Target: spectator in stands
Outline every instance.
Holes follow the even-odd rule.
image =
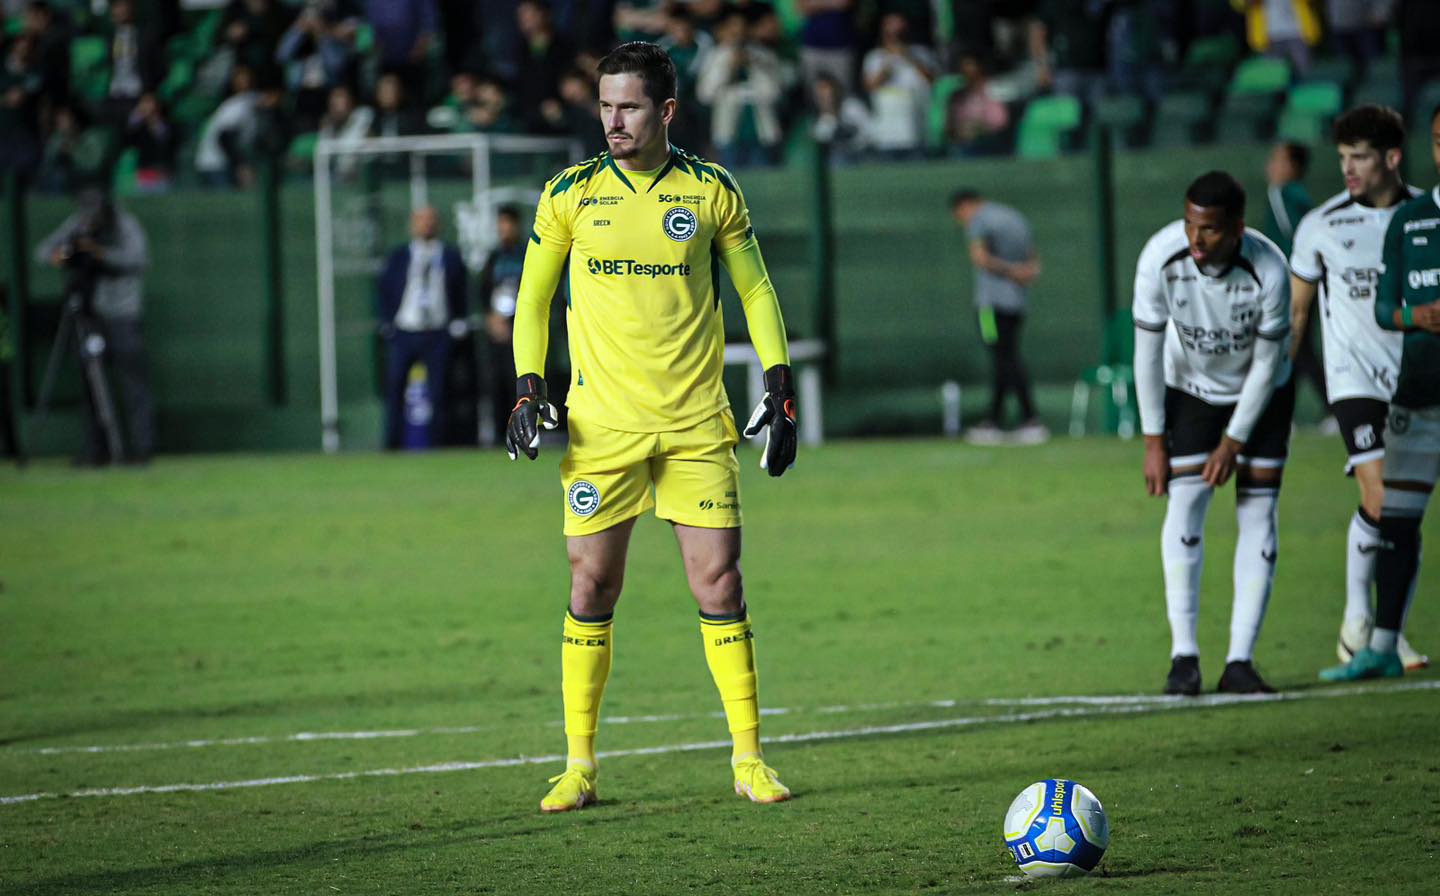
[[[1044,0],[1039,5],[1038,14],[1030,23],[1031,54],[1037,66],[1038,85],[1043,89],[1053,89],[1056,93],[1073,96],[1092,104],[1103,95],[1105,76],[1104,46],[1105,42],[1104,20],[1108,0]]]
[[[113,0],[110,6],[111,31],[108,58],[110,74],[106,100],[103,106],[101,118],[117,127],[123,127],[133,106],[142,94],[158,87],[162,71],[163,57],[152,33],[136,20],[133,0]]]
[[[1413,108],[1422,87],[1427,83],[1440,78],[1440,4],[1429,0],[1397,0],[1394,19],[1399,38],[1404,96],[1404,108],[1413,114],[1430,115],[1430,109],[1417,110]]]
[[[407,91],[416,98],[423,98],[426,73],[425,64],[437,37],[438,15],[435,0],[365,0],[365,16],[372,26],[376,50],[382,71],[395,73],[400,76]]]
[[[1244,11],[1247,42],[1255,52],[1287,59],[1298,74],[1303,75],[1309,70],[1311,63],[1311,48],[1319,43],[1321,36],[1321,18],[1316,0],[1232,0],[1233,6]]]
[[[358,10],[349,0],[309,0],[280,39],[275,58],[286,67],[287,84],[294,98],[294,110],[302,126],[314,124],[324,114],[332,87],[349,81],[355,67],[355,40],[359,23]]]
[[[276,0],[230,0],[224,11],[219,32],[222,46],[232,52],[235,63],[242,63],[256,70],[273,61],[281,36],[285,32],[289,17]]]
[[[570,137],[581,144],[587,157],[604,151],[605,145],[603,130],[597,118],[597,104],[595,86],[579,69],[571,69],[562,75],[559,84],[560,95],[558,99],[547,100],[541,107],[549,130],[557,135]]]
[[[961,155],[980,155],[997,153],[1005,149],[1004,135],[1009,125],[1010,117],[1008,107],[993,96],[985,69],[979,58],[967,56],[961,60],[960,71],[965,79],[965,86],[950,95],[946,114],[945,141],[948,152]]]
[[[167,116],[165,106],[154,93],[145,93],[138,101],[128,120],[125,135],[125,144],[136,151],[136,187],[145,192],[158,192],[168,189],[174,176],[178,145],[178,137]]]
[[[1384,53],[1385,32],[1392,10],[1392,3],[1372,0],[1327,0],[1325,20],[1333,53],[1351,58],[1357,73],[1363,74],[1372,62]]]
[[[706,60],[697,88],[698,99],[711,108],[711,136],[722,164],[736,169],[752,165],[771,165],[778,161],[778,151],[782,137],[778,108],[783,88],[780,62],[772,52],[748,38],[748,24],[744,13],[732,10],[721,19],[715,31],[717,46]]]
[[[386,406],[385,448],[392,451],[405,446],[406,393],[412,367],[418,363],[425,367],[429,416],[427,445],[441,444],[446,428],[446,378],[453,339],[464,335],[468,304],[466,270],[458,250],[440,239],[440,218],[434,208],[422,207],[411,213],[411,242],[394,250],[386,260],[379,279],[377,291],[378,321],[387,351],[384,391]]]
[[[341,153],[336,156],[336,173],[344,179],[354,175],[358,169],[360,156],[343,153],[344,144],[354,144],[368,135],[373,123],[374,111],[366,106],[357,106],[354,93],[347,84],[338,84],[330,89],[326,110],[319,123],[318,130],[319,136],[342,144]]]
[[[11,169],[27,173],[33,170],[39,161],[41,149],[40,105],[44,87],[44,79],[36,58],[36,41],[31,35],[20,35],[4,47],[4,60],[0,70],[0,135],[0,170]]]
[[[849,95],[854,85],[854,74],[858,41],[853,19],[854,0],[797,0],[796,6],[803,19],[800,35],[800,59],[803,80],[811,100],[816,101],[815,90],[819,76],[826,73],[842,88],[841,95]]]
[[[1165,92],[1165,71],[1163,65],[1161,23],[1169,20],[1167,10],[1171,0],[1110,0],[1110,14],[1106,24],[1106,61],[1108,87],[1115,92],[1141,94],[1152,102],[1158,102]]]
[[[31,0],[26,7],[22,23],[21,34],[33,38],[35,42],[35,57],[43,78],[45,95],[51,103],[60,104],[69,100],[70,58],[68,29],[62,28],[55,18],[54,12],[46,0]]]
[[[657,42],[672,58],[677,70],[677,91],[678,107],[669,127],[671,142],[678,146],[698,152],[708,144],[707,132],[708,116],[696,97],[696,86],[707,55],[714,50],[715,41],[710,33],[698,29],[686,6],[677,4],[669,12],[666,34]],[[604,141],[602,136],[600,143],[602,150]]]
[[[375,109],[370,131],[372,136],[399,136],[419,134],[424,130],[422,121],[416,110],[406,102],[406,90],[399,73],[387,72],[377,80],[375,91]]]
[[[664,0],[621,0],[615,6],[614,23],[617,39],[622,42],[637,40],[655,40],[665,32],[668,23],[667,8],[671,5]]]
[[[35,248],[36,262],[64,269],[80,264],[93,264],[97,271],[88,300],[104,332],[106,369],[120,404],[125,462],[146,464],[155,448],[154,403],[147,376],[143,322],[142,275],[149,263],[146,236],[138,221],[99,190],[87,190],[80,195],[77,210]],[[76,463],[83,465],[103,465],[112,462],[95,410],[95,403],[87,391],[88,406],[86,446]]]
[[[106,148],[104,140],[98,132],[88,128],[82,112],[71,104],[57,107],[54,116],[54,126],[45,143],[38,176],[39,185],[43,190],[57,194],[70,194],[82,183],[96,178],[105,160]]]
[[[515,83],[513,93],[519,107],[527,117],[526,126],[530,132],[543,133],[552,129],[549,119],[558,107],[559,81],[562,74],[573,65],[575,50],[569,39],[557,33],[553,25],[549,7],[541,0],[520,0],[516,10],[517,27],[522,43],[519,55],[519,76]]]
[[[249,171],[245,165],[259,132],[258,108],[260,96],[252,69],[248,65],[236,64],[231,73],[230,92],[202,127],[195,155],[195,164],[203,185],[211,187],[248,186]]]
[[[880,43],[865,56],[863,67],[863,81],[874,117],[872,140],[874,148],[882,154],[893,157],[912,157],[921,154],[924,146],[925,124],[931,86],[937,69],[933,54],[928,47],[910,43],[907,36],[909,26],[905,17],[898,13],[888,13],[880,21]]]
[[[1310,150],[1302,144],[1292,141],[1281,141],[1273,147],[1265,166],[1267,205],[1261,231],[1279,247],[1287,259],[1291,255],[1295,230],[1303,216],[1313,208],[1314,204],[1303,182],[1308,169]],[[1294,361],[1296,381],[1309,380],[1317,392],[1322,405],[1326,404],[1324,369],[1314,345],[1315,319],[1311,316],[1303,333],[1292,333],[1292,338],[1298,342],[1298,351]]]
[[[503,84],[493,78],[480,78],[476,83],[472,100],[464,111],[460,129],[471,132],[503,134],[516,132],[517,126],[509,111],[510,101]]]
[[[497,243],[486,258],[479,276],[479,305],[485,308],[485,328],[488,344],[488,379],[486,390],[491,400],[489,432],[504,434],[514,401],[513,386],[515,374],[513,352],[513,324],[526,244],[518,209],[508,205],[498,209],[496,223]]]
[[[1027,371],[1020,355],[1019,340],[1028,305],[1028,289],[1040,273],[1039,258],[1028,221],[1015,209],[986,199],[974,189],[961,189],[952,196],[951,203],[954,220],[966,230],[971,262],[975,270],[975,301],[983,340],[991,352],[993,370],[991,406],[987,418],[969,430],[970,440],[986,445],[1007,440],[1029,443],[1047,440],[1050,431],[1037,418]],[[1005,396],[1013,392],[1021,406],[1021,426],[1007,434],[1004,429]]]
[[[871,122],[869,110],[860,99],[847,93],[842,83],[828,71],[821,71],[814,76],[812,90],[815,113],[811,131],[813,138],[828,149],[830,160],[836,164],[846,164],[859,160],[868,151]]]

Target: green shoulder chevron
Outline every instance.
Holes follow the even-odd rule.
[[[608,152],[603,152],[578,164],[566,169],[551,182],[550,196],[555,196],[565,192],[578,183],[584,182],[599,172],[608,156]]]
[[[710,161],[677,147],[673,147],[672,160],[675,167],[693,176],[702,183],[706,182],[707,178],[717,181],[733,193],[739,193],[738,187],[730,174],[722,168]]]

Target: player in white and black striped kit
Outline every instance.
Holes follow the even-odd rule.
[[[1337,118],[1333,132],[1346,189],[1307,214],[1297,227],[1290,263],[1293,325],[1297,333],[1303,331],[1319,293],[1327,398],[1347,448],[1346,474],[1353,475],[1360,490],[1360,503],[1350,522],[1347,543],[1345,610],[1336,649],[1342,663],[1369,642],[1372,627],[1371,594],[1377,552],[1382,542],[1379,523],[1384,492],[1382,479],[1385,423],[1400,364],[1403,333],[1383,330],[1376,323],[1374,309],[1385,230],[1397,208],[1421,192],[1405,184],[1401,176],[1404,123],[1398,111],[1375,105],[1361,105]],[[1397,649],[1407,669],[1423,668],[1429,661],[1401,637]]]
[[[1253,653],[1270,595],[1277,555],[1278,494],[1288,446],[1295,396],[1287,350],[1291,327],[1289,275],[1284,254],[1266,237],[1244,226],[1245,191],[1231,175],[1213,170],[1195,180],[1186,191],[1183,219],[1161,228],[1147,243],[1137,264],[1133,313],[1136,328],[1135,379],[1145,443],[1144,475],[1149,495],[1169,495],[1162,533],[1162,561],[1173,651],[1165,693],[1195,695],[1201,689],[1197,627],[1205,518],[1214,491],[1235,475],[1238,536],[1234,561],[1234,589],[1229,650],[1218,690],[1235,693],[1273,693],[1253,665]]]

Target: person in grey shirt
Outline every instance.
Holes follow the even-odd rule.
[[[1028,374],[1019,352],[1019,334],[1028,306],[1028,288],[1040,273],[1039,259],[1029,224],[1017,210],[985,198],[975,189],[959,189],[950,199],[954,218],[967,232],[970,258],[975,268],[975,299],[982,337],[992,354],[992,398],[988,418],[970,429],[967,436],[971,441],[988,444],[1004,441],[1036,443],[1046,440],[1050,432],[1036,416]],[[1004,429],[1004,401],[1013,391],[1021,408],[1021,425],[1007,433]]]
[[[126,462],[147,463],[155,447],[154,403],[147,376],[142,322],[143,318],[142,275],[148,264],[148,249],[144,230],[133,215],[117,207],[109,196],[98,190],[86,190],[78,196],[77,210],[39,244],[35,251],[36,261],[64,270],[79,264],[93,264],[95,272],[89,306],[104,333],[106,367],[123,408]],[[87,465],[102,465],[110,461],[93,403],[87,392],[90,408],[87,424],[87,446],[76,462]]]

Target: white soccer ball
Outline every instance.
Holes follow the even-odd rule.
[[[1048,779],[1026,787],[1013,801],[1006,814],[1004,828],[1005,842],[1021,871],[1028,877],[1076,876],[1087,874],[1098,865],[1110,841],[1109,823],[1103,806],[1090,790],[1072,781],[1061,779]]]

